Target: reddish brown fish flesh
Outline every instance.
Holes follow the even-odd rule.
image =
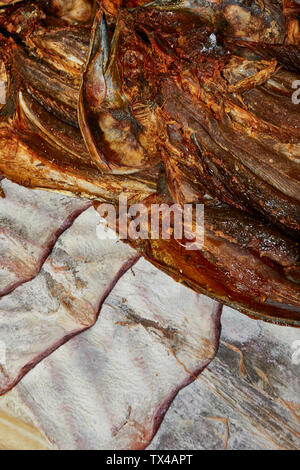
[[[156,0],[150,3],[139,0],[70,0],[10,1],[0,1],[0,174],[23,186],[70,193],[93,200],[96,208],[104,201],[117,206],[120,195],[127,195],[128,204],[203,204],[205,217],[204,243],[201,249],[188,251],[173,235],[169,240],[151,238],[129,239],[129,243],[153,264],[180,282],[256,318],[300,326],[300,261],[299,250],[300,228],[300,88],[300,2],[275,0],[253,1]]]

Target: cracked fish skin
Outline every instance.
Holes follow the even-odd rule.
[[[295,325],[299,324],[299,235],[300,225],[299,180],[299,132],[296,125],[300,115],[298,108],[288,103],[290,83],[300,75],[281,67],[278,53],[264,60],[251,54],[257,37],[249,35],[247,45],[241,35],[234,37],[234,47],[230,45],[228,29],[223,37],[215,21],[207,20],[209,2],[203,2],[204,15],[192,8],[188,12],[180,5],[163,7],[156,2],[151,6],[119,11],[116,19],[106,27],[101,4],[93,26],[74,24],[62,27],[61,18],[54,18],[47,12],[46,25],[38,20],[33,31],[23,31],[18,41],[7,32],[4,40],[9,50],[3,58],[10,77],[5,106],[1,108],[0,147],[0,173],[25,186],[69,192],[101,201],[116,203],[120,194],[127,194],[131,203],[155,200],[168,203],[204,203],[210,220],[205,228],[206,244],[201,252],[185,253],[175,240],[130,241],[134,247],[158,267],[195,290],[204,292],[252,316]],[[281,44],[261,43],[269,51],[288,47],[299,48],[296,44],[284,44],[282,33],[277,39]],[[243,45],[243,53],[238,55],[236,44]],[[222,210],[227,218],[220,222]],[[280,108],[285,114],[283,121],[280,116]],[[266,1],[265,15],[270,10]],[[281,91],[275,97],[274,89]],[[78,44],[71,39],[78,38]]]

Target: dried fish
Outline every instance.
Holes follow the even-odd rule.
[[[0,297],[9,293],[18,286],[32,279],[37,275],[59,236],[71,225],[78,215],[89,207],[91,202],[48,192],[30,191],[7,180],[2,180],[0,184],[3,196],[0,200],[0,237],[1,241],[0,254]]]
[[[138,0],[92,2],[80,0],[64,2],[57,1],[15,4],[6,1],[0,13],[1,38],[0,80],[3,104],[0,110],[0,173],[13,181],[28,187],[70,192],[99,201],[110,202],[117,207],[120,194],[128,196],[129,204],[143,202],[148,208],[151,203],[205,204],[204,244],[201,250],[188,252],[175,240],[127,240],[147,259],[181,282],[237,308],[251,316],[298,325],[300,320],[299,277],[300,183],[300,107],[292,101],[293,87],[300,79],[299,6],[297,2],[247,1],[157,0],[149,4]],[[29,12],[22,25],[16,20]]]
[[[145,448],[154,436],[170,404],[179,390],[193,381],[215,356],[219,339],[220,317],[221,310],[217,303],[206,297],[192,292],[184,286],[179,285],[142,259],[133,268],[136,276],[129,270],[120,280],[102,307],[100,318],[93,328],[72,339],[47,358],[26,376],[17,388],[21,398],[31,409],[44,433],[58,448],[75,450],[100,449],[136,450]]]
[[[70,229],[61,236],[46,260],[38,276],[30,282],[24,283],[9,294],[0,299],[0,318],[1,340],[6,346],[6,359],[0,370],[0,394],[4,394],[20,381],[26,373],[44,358],[75,335],[86,330],[95,324],[104,301],[119,279],[139,258],[135,251],[115,240],[102,238],[101,243],[98,237],[97,226],[101,219],[92,207],[78,217]],[[32,237],[39,234],[31,227]],[[55,209],[59,208],[61,204],[57,203]]]

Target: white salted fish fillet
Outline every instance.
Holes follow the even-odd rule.
[[[0,180],[0,190],[2,197],[0,197],[0,296],[6,295],[21,284],[34,278],[37,274],[59,236],[68,228],[79,214],[91,205],[88,201],[51,192],[26,189],[5,179]]]
[[[157,430],[166,411],[179,390],[193,381],[215,356],[219,343],[221,306],[216,302],[185,287],[158,270],[142,258],[123,275],[104,303],[95,326],[72,339],[34,368],[18,385],[18,391],[40,425],[40,429],[54,446],[60,449],[143,449],[149,444]]]
[[[116,239],[112,240],[99,239],[101,228],[97,230],[97,225],[101,219],[92,207],[79,216],[73,224],[58,240],[51,254],[44,263],[39,274],[31,281],[23,284],[7,295],[0,299],[0,394],[7,392],[34,366],[71,337],[92,326],[95,322],[102,304],[119,278],[138,258],[136,252]],[[66,365],[71,373],[72,358]],[[48,395],[46,387],[44,391]]]

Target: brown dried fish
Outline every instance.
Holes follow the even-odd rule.
[[[205,293],[254,317],[296,325],[300,325],[299,244],[300,221],[299,166],[300,142],[300,108],[292,102],[293,83],[299,80],[298,7],[294,2],[263,2],[173,1],[158,0],[144,7],[138,2],[125,2],[121,10],[119,2],[51,2],[46,9],[43,1],[38,6],[46,15],[45,22],[41,16],[28,27],[11,32],[4,21],[2,42],[6,51],[1,53],[1,81],[6,101],[0,110],[0,173],[24,186],[71,192],[117,205],[119,196],[126,194],[130,203],[143,202],[149,207],[154,203],[202,203],[205,207],[205,240],[201,250],[188,251],[176,240],[128,240],[131,244],[156,266],[193,289]],[[11,17],[7,5],[6,22]]]

